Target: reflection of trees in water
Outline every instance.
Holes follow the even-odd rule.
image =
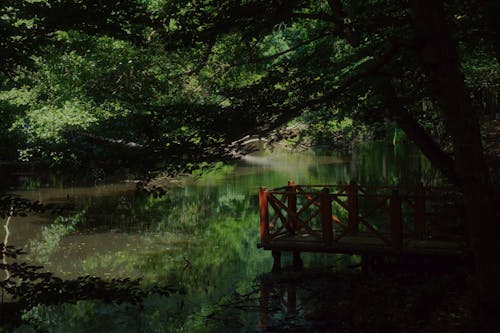
[[[438,171],[433,168],[425,157],[423,157],[416,147],[406,144],[398,144],[394,146],[383,143],[359,144],[353,152],[350,166],[349,175],[350,179],[355,179],[359,184],[367,185],[414,184],[419,181],[423,181],[426,183],[436,183],[441,181],[441,176]]]
[[[230,297],[213,308],[211,312],[206,316],[207,325],[214,331],[218,329],[233,331],[244,329],[250,331],[257,328],[266,332],[283,331],[298,329],[304,329],[311,326],[304,317],[304,308],[307,304],[308,298],[313,297],[298,274],[294,272],[287,272],[282,274],[264,274],[258,277],[246,292],[234,292]]]
[[[463,280],[452,272],[457,272],[456,263],[450,263],[446,260],[430,260],[426,258],[407,258],[389,263],[379,272],[340,271],[323,269],[307,269],[300,272],[285,271],[260,275],[247,293],[235,293],[228,299],[218,305],[208,317],[214,327],[227,324],[228,318],[234,318],[232,325],[241,330],[243,323],[247,322],[252,329],[259,329],[266,332],[360,332],[369,331],[382,332],[389,331],[393,332],[406,331],[408,323],[417,323],[426,324],[439,301],[449,293],[456,293],[459,288],[463,288]]]
[[[147,228],[138,229],[141,249],[137,251],[122,250],[104,255],[90,253],[83,264],[86,270],[97,271],[101,269],[114,272],[123,276],[140,274],[146,276],[148,280],[167,279],[174,283],[179,283],[187,289],[196,292],[214,291],[215,281],[221,286],[233,283],[259,265],[263,259],[268,259],[265,253],[255,250],[258,234],[253,232],[257,218],[256,202],[251,195],[236,191],[205,188],[199,191],[193,190],[180,193],[168,193],[161,197],[146,196],[134,198],[134,204],[142,207],[133,207],[135,216],[142,219]],[[97,203],[95,207],[89,210],[91,215],[86,219],[96,226],[99,211],[105,211],[105,207]],[[113,199],[113,204],[120,204],[122,197]],[[111,206],[111,198],[107,198],[103,204]],[[128,227],[117,224],[111,228],[117,229]],[[90,227],[78,224],[77,228],[86,228]]]
[[[35,318],[39,310],[47,309],[51,311],[51,306],[57,305],[72,304],[86,300],[99,301],[114,307],[122,303],[133,305],[141,304],[148,297],[167,297],[179,291],[174,287],[159,284],[151,287],[141,286],[141,279],[129,279],[131,278],[105,280],[98,277],[86,275],[72,280],[63,280],[48,272],[44,272],[42,266],[33,266],[23,262],[13,262],[4,266],[11,273],[9,281],[0,281],[0,288],[8,294],[14,310],[5,323],[9,325],[19,323],[19,319],[22,313],[34,310]],[[25,253],[18,249],[8,247],[4,253],[6,257],[16,258]],[[32,324],[40,331],[48,330],[53,320],[42,322],[35,320]],[[3,306],[3,300],[0,304],[0,314]],[[45,327],[42,330],[42,323]]]
[[[302,178],[306,177],[309,183],[334,183],[338,182],[345,183],[357,177],[360,184],[367,184],[380,181],[381,174],[386,176],[383,182],[398,182],[409,179],[407,172],[421,174],[428,169],[418,156],[413,156],[413,150],[402,146],[397,155],[392,147],[375,143],[355,150],[352,160],[348,163],[334,156],[298,155],[285,156],[275,162],[290,169],[289,172],[274,172],[268,169],[263,175],[257,167],[251,173],[238,177],[237,182],[228,175],[223,184],[216,182],[211,178],[219,179],[216,172],[208,177],[203,177],[197,182],[181,188],[153,188],[148,190],[152,193],[142,193],[141,191],[121,193],[107,193],[100,197],[79,197],[74,208],[78,211],[86,209],[89,218],[85,225],[78,228],[82,231],[106,230],[123,231],[166,231],[192,233],[203,227],[214,214],[231,214],[245,208],[245,203],[254,200],[258,185],[281,185],[292,177]],[[281,183],[280,178],[287,179]],[[303,170],[297,167],[303,165]]]
[[[127,193],[117,196],[108,196],[100,198],[83,198],[75,204],[78,211],[86,210],[87,222],[78,228],[82,231],[107,230],[112,229],[116,231],[136,231],[141,232],[146,231],[160,232],[164,231],[171,232],[195,233],[206,226],[207,222],[217,215],[223,218],[231,214],[238,214],[243,209],[249,209],[248,202],[252,201],[249,194],[225,188],[215,187],[190,187],[181,189],[163,189],[161,195],[156,192],[152,193],[141,192]]]
[[[320,305],[316,304],[320,300],[321,288],[317,287],[318,282],[301,277],[301,273],[289,272],[278,274],[264,274],[259,276],[249,292],[243,294],[236,292],[226,301],[219,304],[207,317],[207,321],[211,326],[220,328],[222,326],[226,329],[230,328],[234,330],[240,329],[247,323],[246,329],[250,330],[255,328],[267,332],[303,331],[309,329],[317,329],[325,324],[316,318],[309,318],[309,312]],[[248,318],[250,314],[252,322],[248,324]]]
[[[358,144],[355,146],[350,159],[341,159],[334,163],[312,163],[308,164],[307,173],[308,179],[312,179],[312,183],[327,183],[331,184],[342,183],[348,183],[353,180],[360,184],[367,185],[414,184],[418,181],[423,181],[426,183],[438,183],[442,180],[440,174],[433,168],[425,157],[412,145],[400,143],[394,146],[385,142],[368,142],[370,143]]]

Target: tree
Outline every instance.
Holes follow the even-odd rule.
[[[188,75],[183,75],[197,53],[181,51],[166,54],[163,45],[158,45],[153,37],[156,29],[161,31],[164,22],[152,19],[144,4],[131,1],[45,1],[27,2],[5,1],[0,6],[0,12],[3,19],[0,27],[4,33],[0,51],[3,56],[0,63],[2,93],[0,97],[0,113],[5,121],[1,126],[3,138],[15,136],[17,144],[5,145],[6,154],[2,157],[13,156],[19,148],[30,160],[74,167],[100,163],[99,167],[116,168],[121,161],[128,166],[137,161],[149,168],[161,168],[176,172],[194,167],[199,163],[218,159],[227,152],[220,143],[237,139],[239,135],[237,123],[246,118],[228,109],[224,112],[200,90],[199,84]]]
[[[498,12],[498,5],[491,1],[469,1],[459,4],[430,0],[395,3],[377,1],[361,4],[351,1],[330,0],[325,2],[285,1],[210,2],[190,1],[188,5],[182,3],[183,10],[169,1],[165,6],[165,15],[178,24],[183,34],[183,41],[192,44],[207,41],[206,46],[209,51],[226,36],[237,35],[236,39],[247,55],[243,61],[239,53],[240,67],[254,66],[255,80],[243,86],[232,86],[220,81],[217,92],[228,98],[232,106],[238,106],[255,113],[261,129],[271,128],[289,120],[304,110],[341,105],[343,110],[352,110],[350,115],[368,121],[379,118],[382,109],[386,108],[385,116],[393,119],[452,183],[458,185],[464,195],[472,248],[475,256],[480,313],[486,316],[480,321],[486,330],[496,326],[493,314],[500,298],[500,289],[496,280],[500,274],[499,266],[492,263],[500,250],[500,242],[496,236],[500,227],[495,210],[495,187],[483,154],[478,111],[473,105],[471,93],[461,68],[465,58],[475,55],[465,53],[471,46],[471,34],[476,36],[477,47],[490,54],[491,66],[498,66],[493,57],[498,55],[498,37],[492,51],[486,46],[487,42],[498,36],[498,25],[492,13]],[[434,102],[438,117],[451,141],[451,155],[434,139],[435,135],[424,128],[426,114],[417,109],[417,104],[426,98]],[[270,54],[265,53],[271,41],[280,40],[285,46]],[[481,8],[465,23],[464,13],[473,6]],[[224,79],[235,72],[234,65],[226,63]],[[201,59],[210,69],[210,55]],[[483,16],[487,24],[481,23]],[[477,30],[484,30],[478,36]]]
[[[497,308],[500,297],[500,288],[496,282],[500,269],[498,265],[492,264],[500,248],[500,240],[495,236],[500,230],[495,208],[495,197],[494,186],[483,154],[478,117],[473,109],[470,94],[465,84],[463,75],[461,71],[456,45],[447,25],[443,4],[439,1],[413,1],[413,8],[415,15],[415,24],[417,35],[422,41],[421,51],[427,53],[422,60],[423,64],[429,68],[432,84],[436,90],[441,112],[444,122],[453,144],[454,165],[460,187],[463,192],[467,213],[471,244],[475,256],[479,298],[480,314],[485,316],[480,321],[483,329],[488,330],[498,326],[497,318],[493,315]]]
[[[257,0],[239,1],[230,0],[148,1],[47,1],[19,5],[12,2],[2,8],[16,19],[1,26],[2,30],[19,37],[10,40],[18,49],[3,62],[5,71],[26,58],[15,56],[28,52],[18,40],[28,41],[40,51],[42,45],[54,43],[54,32],[61,30],[103,35],[128,42],[142,50],[152,50],[164,53],[168,64],[162,69],[173,73],[169,78],[190,89],[177,89],[180,94],[172,94],[157,103],[142,105],[144,123],[153,118],[158,125],[143,130],[152,133],[145,142],[155,154],[173,154],[177,160],[196,161],[218,158],[226,154],[231,141],[246,134],[265,133],[304,113],[329,109],[337,118],[348,117],[377,127],[387,118],[396,123],[450,182],[458,185],[464,195],[471,241],[476,265],[481,313],[492,313],[500,296],[500,288],[495,281],[500,272],[498,265],[492,264],[500,246],[496,237],[499,226],[495,209],[495,187],[483,154],[479,119],[481,111],[473,97],[479,79],[484,77],[483,67],[491,68],[487,84],[497,83],[500,77],[498,44],[497,0],[470,0],[458,2],[439,0],[386,1],[382,0],[363,2],[334,0],[316,1]],[[36,20],[37,25],[23,25],[24,30],[12,29],[20,20]],[[472,64],[480,55],[486,65],[481,67]],[[55,19],[60,12],[69,13],[64,20]],[[494,321],[485,321],[486,325],[494,325]]]

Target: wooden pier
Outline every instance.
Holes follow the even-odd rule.
[[[275,259],[273,269],[280,269],[281,251],[294,252],[294,265],[301,267],[300,252],[319,252],[356,254],[453,256],[462,254],[467,249],[462,198],[457,192],[449,188],[424,187],[421,183],[410,189],[387,186],[383,187],[365,187],[352,182],[346,185],[298,185],[291,181],[286,186],[270,190],[261,187],[259,194],[260,218],[260,242],[257,247],[272,251]]]

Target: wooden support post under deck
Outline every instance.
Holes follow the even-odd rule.
[[[259,191],[259,197],[260,219],[260,233],[261,241],[266,241],[269,237],[269,223],[268,200],[268,194],[265,188],[261,187]]]
[[[287,218],[287,222],[289,226],[290,230],[289,230],[292,234],[296,234],[297,222],[296,216],[297,212],[297,200],[296,189],[294,181],[289,181],[288,184],[288,193],[289,191],[288,197]]]
[[[273,249],[272,253],[273,259],[273,263],[272,272],[277,272],[281,271],[281,252],[279,251],[274,251]]]
[[[398,249],[402,247],[403,243],[403,230],[402,219],[401,202],[401,198],[399,194],[398,190],[394,189],[392,192],[390,200],[390,212],[391,232],[391,236],[394,247]]]
[[[293,280],[287,287],[287,315],[295,315],[297,311],[296,292],[296,286]]]
[[[418,240],[424,238],[425,232],[425,206],[426,208],[425,199],[425,189],[422,183],[423,182],[419,182],[416,187],[415,191],[414,210],[414,224],[415,236]]]
[[[261,282],[259,302],[260,307],[259,322],[259,328],[263,330],[267,328],[268,306],[268,302],[269,294],[268,287],[265,282]]]
[[[303,262],[301,258],[300,252],[298,251],[294,251],[293,254],[293,268],[298,271],[300,271],[303,267]]]
[[[320,213],[322,225],[322,232],[323,238],[325,242],[329,243],[333,241],[333,237],[332,214],[332,206],[331,201],[329,197],[329,189],[327,188],[322,189],[320,207],[321,212]]]
[[[347,191],[348,219],[348,227],[350,231],[354,233],[358,232],[359,227],[359,223],[358,196],[358,190],[357,185],[353,180],[349,184]]]

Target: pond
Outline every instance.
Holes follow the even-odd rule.
[[[0,230],[0,239],[28,251],[23,259],[66,279],[89,274],[107,279],[129,277],[142,279],[142,285],[169,284],[182,291],[167,297],[150,296],[140,305],[112,305],[94,301],[86,301],[56,306],[38,306],[24,315],[26,324],[18,330],[28,332],[39,328],[55,332],[240,332],[269,330],[273,327],[315,327],[314,320],[306,315],[313,305],[305,306],[305,291],[292,292],[277,281],[279,287],[262,292],[274,279],[268,275],[272,265],[271,253],[256,248],[259,238],[257,193],[260,186],[271,188],[285,185],[289,179],[299,184],[338,184],[354,180],[361,184],[414,184],[423,178],[427,183],[439,182],[439,176],[415,148],[372,143],[358,146],[349,157],[330,153],[277,153],[261,152],[250,155],[233,165],[221,166],[200,176],[191,176],[168,181],[164,195],[157,196],[138,193],[134,182],[100,184],[90,187],[64,186],[34,186],[44,182],[23,177],[19,186],[9,192],[45,204],[56,203],[65,207],[64,216],[50,212],[12,218],[7,227]],[[360,261],[356,256],[311,254],[304,256],[305,265],[309,270],[317,268],[333,271],[349,270]],[[262,304],[262,293],[273,294],[272,311]],[[292,294],[294,301],[281,304],[279,300],[290,299]]]

